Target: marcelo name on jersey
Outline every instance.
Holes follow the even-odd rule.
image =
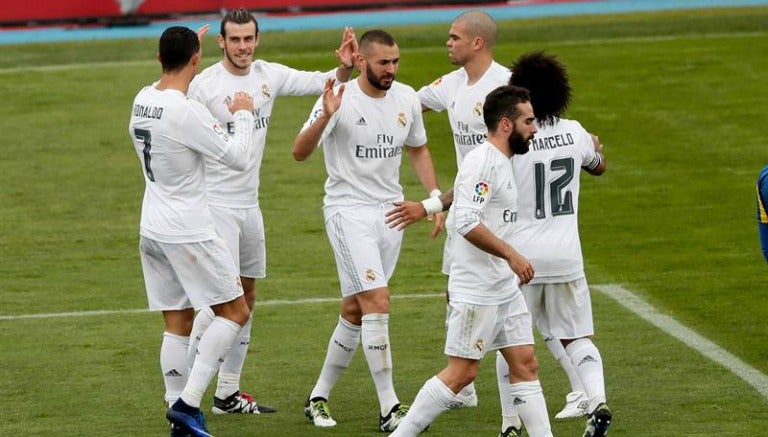
[[[534,137],[532,141],[532,150],[536,151],[541,150],[547,150],[574,145],[575,143],[572,133],[566,133],[564,134],[558,134],[546,137]]]
[[[269,115],[264,116],[260,116],[260,112],[261,108],[256,108],[253,110],[254,122],[254,129],[257,130],[264,129],[268,127],[270,119]],[[234,122],[229,122],[225,125],[227,126],[227,130],[230,135],[234,135],[235,129]]]
[[[376,136],[377,147],[367,147],[369,146],[359,144],[355,146],[355,157],[365,159],[375,159],[396,157],[402,153],[402,146],[394,146],[394,135],[378,134]]]

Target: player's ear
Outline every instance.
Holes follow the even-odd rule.
[[[257,33],[255,40],[255,43],[254,48],[258,47],[258,46],[260,42],[260,35]]]
[[[220,49],[223,50],[225,49],[225,38],[220,33],[218,34],[217,35],[217,43]]]

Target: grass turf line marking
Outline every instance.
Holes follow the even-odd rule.
[[[612,43],[659,42],[689,39],[693,40],[722,39],[736,37],[764,37],[768,32],[758,31],[749,32],[730,32],[726,33],[666,35],[607,38],[598,38],[579,40],[572,40],[552,41],[546,43],[553,46],[594,45],[602,45]],[[91,68],[155,67],[159,65],[156,59],[146,60],[119,61],[91,62],[18,67],[0,68],[0,75],[36,72],[57,72]],[[267,56],[268,60],[277,62],[283,59],[328,57],[327,55],[311,52],[301,53],[281,54],[277,53]],[[401,53],[418,53],[438,51],[445,51],[445,47],[437,47],[405,48],[401,49]],[[203,64],[207,66],[218,61],[222,58],[210,56],[202,59]],[[515,44],[497,44],[496,48],[511,47]],[[525,44],[536,43],[527,40]]]
[[[662,314],[652,306],[628,290],[616,284],[597,284],[590,287],[609,297],[628,310],[642,318],[671,336],[681,341],[693,349],[732,372],[758,391],[763,397],[768,398],[768,376],[746,363],[709,340],[681,324],[669,316]],[[64,317],[81,317],[105,315],[140,313],[149,313],[148,309],[126,309],[124,310],[104,310],[0,316],[0,321],[59,318]],[[338,303],[340,298],[311,298],[295,300],[271,300],[256,302],[257,307],[264,306],[299,305],[317,303]],[[445,293],[434,293],[430,294],[400,295],[391,296],[394,300],[444,297]]]
[[[625,308],[634,313],[671,336],[681,341],[688,346],[732,372],[758,391],[763,397],[768,398],[768,376],[743,361],[716,344],[681,324],[671,317],[661,313],[652,306],[630,291],[616,284],[592,285],[591,288],[599,291],[612,299]]]
[[[149,313],[149,309],[124,309],[122,310],[100,310],[71,312],[9,315],[0,315],[0,321],[7,321],[37,319],[64,318],[65,317],[82,317],[108,315],[140,313]],[[308,299],[290,300],[276,300],[256,301],[255,307],[290,305],[300,305],[316,303],[337,303],[342,300],[339,298],[306,298]],[[426,294],[391,295],[392,300],[445,297],[445,293],[432,293]]]

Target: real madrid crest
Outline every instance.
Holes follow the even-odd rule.
[[[475,344],[475,349],[476,349],[480,352],[482,352],[484,349],[484,340],[482,339],[478,339]]]
[[[270,97],[270,93],[268,85],[265,83],[263,83],[261,89],[262,95],[265,99],[269,99]]]
[[[482,116],[483,114],[482,110],[483,104],[482,102],[477,102],[473,110],[473,114],[478,117]]]
[[[373,282],[376,278],[375,272],[371,269],[367,269],[365,272],[365,280],[369,282]]]
[[[397,119],[398,124],[402,127],[406,127],[407,122],[405,114],[401,112],[401,113],[398,114],[398,121]]]

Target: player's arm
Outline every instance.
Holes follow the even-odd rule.
[[[343,84],[339,87],[338,92],[334,94],[333,87],[334,79],[328,79],[322,96],[322,109],[309,125],[302,130],[297,136],[294,142],[293,149],[293,156],[296,161],[305,161],[315,150],[333,114],[337,111],[341,104],[344,88]]]
[[[583,167],[589,174],[596,176],[600,176],[605,172],[606,168],[606,161],[604,156],[602,152],[604,146],[600,142],[598,136],[590,133],[590,134],[595,152],[595,157],[592,162],[589,163]]]
[[[401,231],[410,224],[417,222],[426,217],[449,209],[453,201],[453,189],[443,193],[432,192],[430,197],[419,202],[406,200],[402,201],[394,202],[395,208],[386,213],[385,223],[391,228],[396,228]]]
[[[520,284],[525,284],[534,278],[534,270],[532,264],[523,256],[507,243],[499,238],[491,232],[488,228],[478,221],[478,222],[466,232],[467,224],[461,223],[457,218],[457,232],[475,246],[491,255],[499,257],[505,260],[520,280]]]
[[[419,147],[406,147],[412,165],[422,185],[432,198],[441,195],[438,184],[431,155],[426,144]],[[445,218],[443,212],[437,212],[434,216],[435,225],[429,236],[434,239],[443,229]]]
[[[234,135],[228,135],[208,109],[200,103],[190,100],[191,110],[183,122],[182,130],[185,134],[190,148],[237,171],[243,171],[249,160],[249,153],[253,131],[253,100],[249,93],[243,92],[236,92],[232,101],[228,104],[230,112],[232,112],[235,129]]]
[[[349,27],[345,27],[340,46],[336,51],[336,55],[339,62],[339,66],[336,70],[336,77],[339,82],[345,82],[349,80],[353,71],[355,64],[355,56],[358,51],[358,43],[353,28]]]

